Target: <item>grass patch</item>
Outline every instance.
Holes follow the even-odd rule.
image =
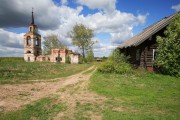
[[[97,106],[91,103],[84,103],[76,102],[76,111],[75,116],[76,120],[91,120],[90,115],[88,112],[93,112],[93,115],[95,111],[97,115],[97,111],[98,112],[100,108]]]
[[[54,118],[52,117],[54,117],[60,112],[65,110],[66,108],[67,107],[63,104],[58,102],[56,97],[47,97],[42,99],[41,99],[37,101],[32,104],[26,105],[23,109],[15,111],[4,113],[0,112],[0,119],[3,120],[31,120],[29,119],[36,120],[49,120]]]
[[[83,75],[86,75],[94,71],[93,67],[92,69],[88,70],[84,72],[83,71]]]
[[[90,89],[102,95],[106,95],[109,99],[110,100],[106,101],[105,105],[108,106],[104,111],[102,111],[104,115],[104,119],[138,119],[136,120],[143,119],[178,119],[180,114],[180,101],[179,103],[180,97],[180,79],[175,77],[167,76],[162,75],[158,74],[142,72],[133,74],[125,74],[121,75],[117,74],[105,74],[98,72],[96,72],[91,78]]]
[[[47,62],[23,62],[25,61],[21,58],[0,58],[0,84],[11,84],[16,83],[14,84],[21,83],[27,83],[29,79],[30,80],[35,80],[37,79],[44,80],[62,77],[64,77],[75,74],[84,70],[91,66],[91,64],[62,64],[64,63],[59,64]]]

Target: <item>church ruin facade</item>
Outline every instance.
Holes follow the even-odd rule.
[[[42,55],[41,40],[41,36],[42,35],[38,34],[38,29],[37,25],[35,25],[33,12],[32,10],[31,22],[28,29],[28,34],[27,32],[24,36],[24,60],[27,62],[43,61],[56,62],[60,62],[65,63],[67,58],[68,58],[70,63],[73,64],[78,64],[80,60],[80,54],[74,53],[73,54],[72,50],[62,49],[51,49],[51,54],[47,55]]]

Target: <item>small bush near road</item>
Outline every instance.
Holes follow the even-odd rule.
[[[128,57],[127,57],[121,53],[120,52],[118,49],[115,49],[112,53],[110,57],[109,57],[107,61],[106,61],[99,66],[97,70],[100,72],[105,73],[117,73],[121,74],[126,73],[132,73],[133,71],[132,66],[128,63],[127,62]]]

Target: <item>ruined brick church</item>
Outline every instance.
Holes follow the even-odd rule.
[[[42,55],[41,42],[41,36],[42,35],[38,34],[38,29],[37,25],[35,25],[33,12],[32,10],[31,22],[29,26],[29,31],[24,36],[24,60],[27,62],[42,61],[59,62],[65,63],[68,55],[68,57],[70,60],[71,65],[72,64],[76,64],[79,63],[80,58],[80,54],[74,53],[73,54],[72,50],[62,49],[51,49],[51,54],[49,55]]]

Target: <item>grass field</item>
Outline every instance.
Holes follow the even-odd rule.
[[[57,113],[61,112],[67,109],[64,103],[62,103],[58,102],[58,100],[56,96],[52,96],[50,97],[43,98],[31,104],[29,104],[25,106],[21,109],[19,110],[6,113],[1,113],[0,111],[0,120],[50,120],[57,115]]]
[[[90,89],[100,94],[108,97],[108,100],[104,103],[105,109],[101,109],[101,113],[103,113],[103,120],[125,120],[127,119],[144,120],[148,119],[177,120],[180,118],[180,79],[178,78],[167,76],[151,73],[142,72],[138,72],[135,74],[122,75],[116,74],[104,74],[97,72],[91,77]]]
[[[12,84],[15,83],[25,83],[29,81],[27,80],[44,80],[62,77],[64,77],[77,73],[86,69],[92,65],[90,64],[62,64],[64,63],[59,64],[46,62],[25,62],[24,63],[23,58],[0,58],[0,84],[4,84],[8,83]]]
[[[91,68],[80,75],[77,79],[84,78],[79,82],[75,83],[69,83],[69,85],[62,88],[58,88],[56,93],[52,93],[51,97],[44,97],[34,102],[27,105],[23,106],[19,109],[14,111],[0,111],[0,120],[19,120],[30,119],[34,120],[38,119],[41,120],[52,119],[62,113],[64,114],[61,119],[65,120],[73,118],[77,120],[81,120],[94,118],[106,120],[127,120],[131,119],[136,120],[152,120],[178,120],[180,117],[180,78],[179,78],[152,73],[149,73],[145,71],[136,71],[132,73],[126,74],[120,74],[108,73],[104,74],[99,72],[95,72],[91,77],[89,82],[85,76],[93,72],[96,68]],[[49,79],[67,76],[77,73],[86,69],[93,64],[80,64],[76,65],[66,64],[59,64],[44,62],[38,62],[28,63],[23,61],[22,58],[0,58],[0,84],[11,83],[26,83],[30,80],[47,80]],[[42,90],[34,88],[30,90],[38,93]],[[27,94],[20,93],[16,96],[26,96]],[[9,103],[9,98],[11,97],[15,99],[14,96],[6,96]],[[64,94],[64,95],[60,100],[60,96]],[[73,107],[70,105],[74,105],[74,109],[71,111]],[[97,63],[92,65],[98,66]],[[42,91],[43,94],[43,88]]]

